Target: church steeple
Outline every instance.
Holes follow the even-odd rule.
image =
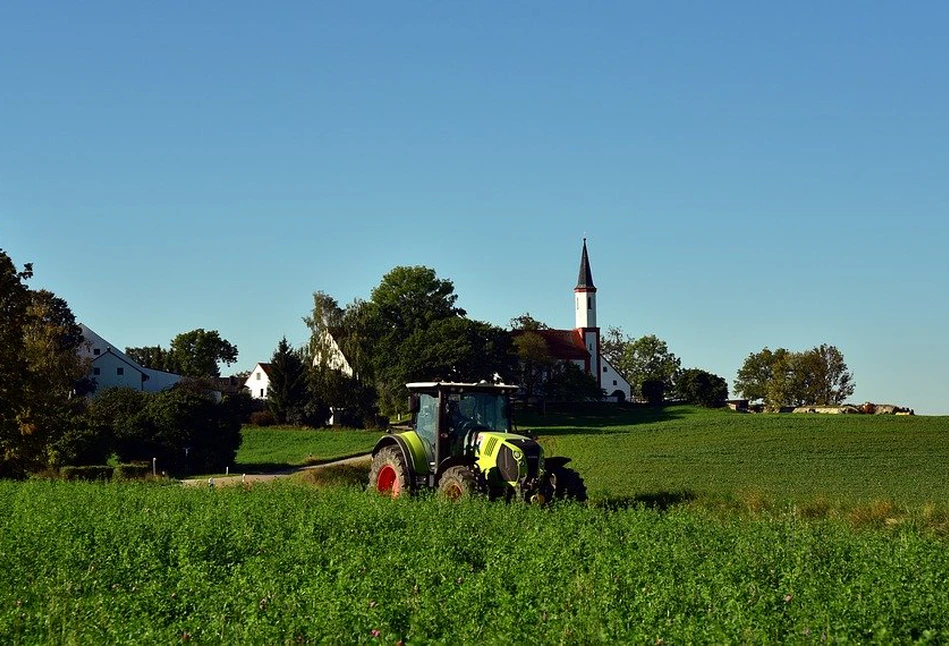
[[[584,238],[577,286],[574,290],[575,296],[575,313],[576,329],[596,329],[596,288],[593,281],[587,249],[586,238]]]
[[[583,241],[582,253],[576,290],[597,291],[593,283],[592,274],[590,267],[586,242],[586,237]]]

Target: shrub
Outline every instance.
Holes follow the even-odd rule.
[[[123,463],[118,465],[113,472],[113,479],[121,480],[144,479],[152,475],[152,464],[145,462],[135,462],[131,463]]]
[[[105,465],[90,465],[88,466],[67,466],[60,469],[60,477],[65,480],[70,480],[103,481],[111,479],[113,472],[113,467]]]
[[[268,410],[260,410],[262,411],[257,411],[250,414],[250,424],[254,426],[266,427],[276,425],[276,419],[272,412]]]

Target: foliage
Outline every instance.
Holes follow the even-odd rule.
[[[0,631],[10,643],[413,643],[873,643],[945,642],[949,637],[949,553],[944,540],[907,527],[890,534],[879,530],[855,530],[844,521],[804,521],[790,510],[760,519],[737,514],[726,522],[708,514],[679,509],[666,512],[640,507],[610,509],[568,504],[549,509],[472,500],[450,505],[436,498],[394,501],[353,489],[313,491],[296,485],[209,490],[131,485],[33,482],[0,485],[0,567],[17,575],[0,578]]]
[[[28,473],[64,464],[72,453],[82,452],[69,444],[71,437],[66,432],[84,411],[85,403],[81,396],[88,388],[88,363],[79,357],[82,333],[67,303],[47,290],[31,291],[24,282],[32,277],[32,266],[26,265],[23,271],[18,271],[9,256],[0,249],[0,393],[0,477],[22,477]]]
[[[239,421],[227,404],[214,402],[210,397],[185,389],[172,389],[156,393],[143,393],[127,388],[113,388],[99,393],[92,401],[90,414],[95,424],[108,430],[115,439],[115,451],[120,459],[128,462],[157,460],[161,470],[177,473],[192,472],[215,472],[233,464],[241,439]]]
[[[705,407],[716,407],[723,406],[728,397],[728,389],[726,380],[719,376],[697,368],[690,368],[678,372],[675,379],[675,391],[678,397],[689,403]]]
[[[598,385],[595,378],[575,364],[567,362],[561,362],[551,367],[544,385],[544,394],[549,401],[565,402],[601,401],[605,393]]]
[[[673,387],[673,379],[680,366],[680,360],[668,348],[666,342],[653,335],[646,335],[638,338],[629,340],[625,345],[621,359],[616,367],[627,379],[633,388],[641,393],[649,400],[649,395],[655,396],[658,389],[661,396]],[[643,392],[643,387],[647,381],[660,382],[661,390],[655,385],[648,386],[650,393]]]
[[[179,374],[183,376],[200,378],[220,376],[219,363],[230,365],[236,362],[238,354],[237,347],[221,337],[218,331],[200,328],[176,335],[171,341],[170,346],[167,350],[160,346],[126,347],[124,353],[144,367]]]
[[[308,356],[318,371],[310,377],[311,390],[322,396],[331,406],[351,409],[356,405],[360,419],[376,418],[373,409],[376,405],[387,415],[404,411],[406,396],[405,383],[415,380],[436,378],[470,380],[491,379],[495,373],[510,372],[513,362],[510,338],[501,328],[466,318],[464,310],[456,306],[457,297],[452,281],[438,277],[432,268],[400,266],[389,271],[372,291],[370,301],[357,301],[342,309],[335,299],[322,292],[315,292],[312,314],[304,319],[311,331]],[[339,392],[334,389],[340,380],[330,372],[345,369],[335,359],[334,342],[352,368],[351,384],[358,386],[356,402],[352,398],[343,406],[338,406]]]
[[[106,465],[87,465],[85,466],[65,466],[60,469],[60,476],[65,480],[107,481],[113,477],[114,468]]]
[[[544,338],[532,330],[527,329],[514,337],[515,354],[519,362],[519,368],[517,372],[519,385],[524,389],[526,398],[531,401],[544,383],[549,372],[557,362],[552,355]]]
[[[284,336],[271,356],[269,375],[270,381],[267,393],[267,405],[278,425],[288,423],[299,425],[304,422],[304,408],[307,398],[306,368],[300,354],[291,347]]]
[[[855,384],[841,352],[834,346],[823,344],[805,352],[791,352],[783,348],[772,351],[766,347],[759,352],[749,354],[739,371],[735,383],[735,391],[751,400],[762,400],[768,409],[774,410],[786,405],[837,405],[843,403],[853,393]]]

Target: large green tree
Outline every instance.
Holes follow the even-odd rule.
[[[823,344],[805,352],[792,352],[780,347],[773,351],[767,347],[756,353],[750,353],[739,370],[734,386],[737,393],[750,400],[763,402],[767,409],[775,410],[783,406],[820,405],[840,405],[853,393],[855,385],[852,374],[847,367],[842,354],[835,346]]]
[[[231,365],[237,361],[238,348],[222,337],[218,331],[200,328],[179,334],[173,338],[168,349],[158,346],[130,347],[125,348],[125,353],[136,362],[147,368],[175,373],[188,377],[203,378],[220,376],[220,363]]]
[[[677,396],[692,404],[705,407],[716,407],[723,406],[728,396],[728,389],[726,380],[719,376],[697,368],[680,370],[675,377],[675,392]]]
[[[9,256],[0,249],[0,381],[0,476],[20,477],[30,472],[61,464],[73,454],[64,438],[80,421],[86,403],[79,395],[86,391],[85,379],[90,366],[78,356],[83,339],[81,331],[67,303],[47,290],[32,291],[25,283],[33,275],[30,264],[18,271]]]
[[[271,356],[269,375],[270,383],[267,394],[268,407],[278,423],[283,424],[289,423],[299,425],[304,422],[304,412],[307,396],[306,368],[300,354],[292,348],[284,336]]]
[[[680,359],[668,349],[666,342],[654,335],[646,335],[627,341],[623,346],[622,355],[614,366],[625,376],[635,391],[653,401],[661,401],[664,394],[670,390],[674,383],[674,377],[680,367]]]

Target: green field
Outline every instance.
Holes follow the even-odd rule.
[[[592,406],[542,415],[519,414],[519,430],[536,433],[550,454],[570,455],[593,493],[591,504],[543,508],[473,499],[450,504],[428,494],[391,501],[362,490],[366,467],[347,466],[307,472],[294,482],[212,489],[127,483],[0,482],[0,630],[0,643],[482,643],[867,643],[949,643],[949,418],[740,414],[675,406],[662,409]],[[247,428],[238,464],[278,469],[368,451],[379,433]]]
[[[779,504],[809,501],[822,497],[839,503],[858,504],[887,500],[902,505],[949,502],[949,417],[788,414],[752,415],[682,406],[657,409],[590,405],[578,412],[519,416],[519,429],[536,433],[548,453],[573,457],[573,466],[584,476],[593,497],[650,497],[672,493],[686,496],[729,495],[759,496]]]
[[[634,643],[747,642],[756,643],[949,641],[949,552],[945,540],[908,526],[885,532],[856,530],[838,520],[803,521],[793,516],[723,519],[694,510],[617,509],[570,505],[550,509],[474,500],[453,504],[429,497],[392,501],[350,487],[319,491],[290,483],[213,490],[134,485],[39,482],[0,484],[0,639],[4,644],[294,643]]]
[[[252,473],[281,471],[309,464],[316,464],[357,455],[368,453],[382,434],[378,432],[346,429],[332,430],[318,430],[278,427],[261,427],[245,426],[242,430],[242,443],[236,458],[236,470]]]

